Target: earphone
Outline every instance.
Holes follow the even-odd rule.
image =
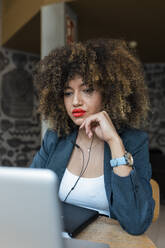
[[[83,160],[83,165],[81,169],[80,174],[74,185],[70,190],[66,196],[64,200],[64,202],[65,202],[72,191],[73,191],[81,177],[82,177],[86,170],[87,169],[90,158],[91,149],[93,141],[93,137],[92,140],[90,147],[90,150],[86,166],[85,167],[84,169],[84,153],[82,149],[79,145],[75,143],[75,145],[72,141],[72,144],[78,148],[82,152]]]

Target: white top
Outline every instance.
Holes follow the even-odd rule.
[[[104,175],[102,175],[102,176],[94,178],[89,178],[81,177],[73,191],[70,193],[66,201],[67,202],[71,204],[80,206],[85,207],[91,209],[97,210],[100,214],[104,214],[105,215],[110,216],[108,200],[107,199],[104,184]],[[74,185],[78,177],[70,172],[68,169],[66,169],[60,185],[59,192],[59,197],[63,202],[68,193]]]

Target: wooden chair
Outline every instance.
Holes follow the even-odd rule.
[[[158,219],[160,208],[160,199],[159,186],[157,182],[153,179],[151,179],[150,182],[152,187],[153,195],[153,199],[155,200],[155,204],[154,215],[152,221],[153,222],[154,222]]]

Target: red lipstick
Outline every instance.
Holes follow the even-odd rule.
[[[84,109],[79,108],[78,109],[74,109],[72,112],[73,116],[76,117],[80,117],[84,115],[86,111],[82,110]]]

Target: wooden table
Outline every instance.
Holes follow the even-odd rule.
[[[81,239],[98,242],[101,242],[106,243],[110,245],[110,248],[156,248],[156,247],[152,241],[148,238],[146,234],[141,235],[137,236],[131,235],[125,232],[120,226],[118,222],[118,221],[106,217],[100,216],[96,219],[96,220],[85,228],[81,233],[76,236],[76,238]]]

